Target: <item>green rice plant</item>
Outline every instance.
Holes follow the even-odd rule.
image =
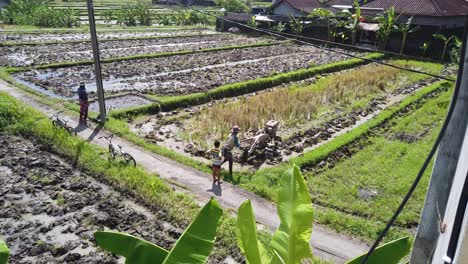
[[[201,264],[205,263],[211,252],[214,246],[216,232],[221,222],[223,211],[213,197],[201,210],[198,215],[177,241],[171,251],[167,251],[164,249],[144,240],[122,233],[99,231],[94,234],[97,244],[104,249],[118,255],[125,256],[127,264],[146,264],[161,263],[165,264],[176,263],[188,263]]]
[[[9,258],[10,252],[7,246],[4,241],[0,240],[0,264],[7,264]]]

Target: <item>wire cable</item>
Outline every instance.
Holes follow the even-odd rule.
[[[420,182],[430,162],[434,156],[445,134],[454,111],[461,88],[461,77],[464,66],[464,60],[466,53],[466,49],[467,45],[466,40],[468,36],[467,32],[468,26],[468,18],[467,20],[467,24],[465,28],[464,40],[459,65],[459,70],[454,91],[449,109],[443,124],[429,154],[428,155],[418,173],[410,188],[406,194],[395,212],[387,223],[383,231],[379,235],[361,262],[361,264],[365,264],[393,225],[398,217],[401,213],[416,189]],[[386,63],[376,62],[380,64],[405,70],[407,71],[420,73],[450,81],[454,81],[454,80],[424,72],[404,68]],[[267,32],[262,30],[216,16],[216,17],[229,22],[242,25],[260,32]],[[274,33],[268,33],[272,35],[278,36],[289,39]],[[353,57],[358,57],[355,55],[344,53],[348,56]],[[332,50],[332,51],[343,54],[344,52]],[[326,48],[320,47],[321,49],[330,50]],[[315,45],[305,42],[309,45],[315,46]],[[197,10],[192,8],[192,10],[198,11]]]
[[[414,192],[422,177],[429,164],[437,150],[438,147],[448,127],[448,125],[452,117],[461,88],[461,77],[463,72],[464,64],[464,59],[466,55],[466,49],[467,45],[466,40],[468,36],[467,28],[468,24],[468,20],[467,18],[465,29],[464,40],[461,54],[459,64],[459,69],[458,76],[455,87],[452,97],[450,106],[442,127],[434,144],[429,154],[423,164],[419,172],[412,185],[405,196],[397,209],[392,217],[387,223],[385,228],[379,235],[374,243],[361,263],[364,264],[368,261],[369,257],[370,257],[396,220],[400,214]]]
[[[367,58],[356,55],[343,51],[325,47],[315,44],[294,38],[289,37],[281,35],[282,33],[254,27],[235,21],[224,18],[214,14],[207,13],[202,10],[199,10],[191,6],[189,7],[182,5],[176,2],[171,2],[176,5],[210,16],[214,17],[218,19],[244,27],[251,29],[255,31],[287,40],[294,41],[306,45],[314,47],[318,49],[324,50],[340,54],[349,57],[355,58],[374,63],[379,64],[386,66],[395,68],[406,71],[425,75],[448,81],[455,82],[455,80],[447,77],[426,72],[418,70],[403,67],[384,62],[377,60]],[[329,41],[315,39],[313,40],[322,42],[329,43]],[[294,35],[300,37],[302,36]]]

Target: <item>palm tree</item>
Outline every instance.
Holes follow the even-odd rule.
[[[397,30],[402,33],[402,42],[400,50],[400,54],[403,54],[406,44],[406,42],[408,34],[414,33],[415,31],[419,30],[419,28],[418,26],[412,27],[411,25],[413,17],[410,17],[407,21],[406,23],[402,24],[399,25]]]

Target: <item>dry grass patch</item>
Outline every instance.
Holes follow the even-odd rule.
[[[231,126],[235,124],[240,126],[244,131],[260,129],[269,119],[279,120],[283,127],[292,127],[306,123],[316,118],[320,114],[338,107],[348,107],[354,103],[361,102],[392,90],[397,86],[406,85],[414,81],[415,77],[410,73],[398,69],[372,64],[357,69],[344,72],[323,78],[310,85],[294,85],[284,89],[278,89],[270,92],[266,92],[259,95],[241,99],[230,103],[219,103],[202,111],[186,124],[187,131],[191,134],[191,139],[202,143],[208,141],[212,138],[218,138],[223,139],[228,133]],[[391,62],[404,67],[429,69],[419,62],[403,61],[398,60]],[[425,76],[419,76],[419,80]]]

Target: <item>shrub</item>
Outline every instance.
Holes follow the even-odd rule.
[[[227,13],[228,12],[233,12],[246,13],[250,11],[250,9],[243,0],[215,0],[216,5],[221,7],[225,9]]]
[[[79,25],[79,20],[78,13],[71,9],[63,9],[65,10],[54,9],[49,6],[50,0],[12,0],[10,4],[0,11],[0,18],[7,24],[33,25],[43,27],[73,27]]]
[[[152,22],[151,11],[150,12],[151,5],[148,3],[143,1],[139,1],[134,7],[129,5],[122,8],[121,12],[116,13],[115,17],[117,20],[117,24],[121,25],[130,26],[138,26],[136,25],[145,26],[151,26]]]

